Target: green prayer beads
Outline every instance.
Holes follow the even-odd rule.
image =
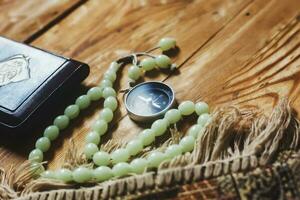
[[[88,106],[89,108],[89,106],[91,102],[90,97],[87,95],[83,95],[77,98],[75,104],[78,105],[81,110],[86,109]]]
[[[92,170],[89,169],[84,167],[80,167],[76,169],[72,172],[72,174],[73,180],[78,183],[84,183],[90,181],[93,177],[93,175]]]
[[[79,115],[80,109],[78,105],[71,105],[67,107],[64,112],[65,116],[66,116],[70,119],[74,119],[75,118]]]
[[[50,140],[46,137],[41,137],[43,138],[39,138],[36,142],[35,148],[36,147],[38,149],[39,149],[43,152],[45,152],[49,150],[51,144]]]
[[[28,159],[35,162],[42,162],[43,160],[43,152],[39,149],[35,149],[31,151],[29,155]]]
[[[69,124],[69,120],[70,121],[68,117],[65,115],[61,115],[57,117],[56,117],[53,123],[53,124],[59,128],[61,130],[65,129]]]
[[[159,42],[158,44],[161,50],[163,51],[167,51],[173,48],[175,48],[176,44],[176,40],[172,38],[162,38]]]
[[[69,182],[73,180],[72,171],[68,169],[60,169],[55,173],[55,177],[60,180],[64,182]]]
[[[94,179],[98,182],[102,182],[108,180],[113,177],[113,173],[111,169],[111,168],[105,166],[101,166],[93,170],[93,175]]]
[[[163,163],[183,154],[192,151],[194,147],[196,139],[200,136],[203,131],[205,126],[210,122],[211,118],[208,105],[204,102],[199,102],[195,104],[191,101],[185,101],[180,104],[177,109],[172,109],[166,112],[164,118],[156,120],[152,123],[151,128],[143,130],[137,137],[130,141],[122,148],[117,149],[110,153],[104,151],[99,149],[101,138],[108,130],[108,124],[113,120],[114,112],[118,108],[117,94],[113,87],[121,63],[112,62],[109,67],[108,71],[104,72],[103,79],[99,85],[88,90],[87,94],[79,96],[73,104],[66,107],[64,114],[56,117],[51,125],[46,128],[42,137],[37,140],[35,146],[37,148],[31,151],[28,158],[32,163],[32,168],[37,169],[35,173],[39,174],[44,178],[56,179],[65,182],[85,183],[90,181],[97,182],[102,182],[115,177],[121,177],[129,175],[131,173],[139,174],[144,173],[147,169],[156,168]],[[85,140],[86,144],[83,150],[86,158],[90,160],[97,166],[92,169],[81,166],[72,171],[68,169],[60,169],[56,171],[45,171],[40,163],[44,157],[43,153],[49,150],[52,141],[59,137],[59,132],[67,127],[72,119],[75,119],[80,113],[80,111],[85,109],[94,101],[101,100],[99,99],[104,98],[103,108],[94,124],[91,131],[87,133]],[[192,115],[195,111],[199,117],[196,124],[189,129],[187,135],[180,139],[179,144],[172,144],[166,148],[164,152],[156,151],[151,152],[146,158],[130,158],[137,157],[144,147],[149,145],[154,142],[156,138],[161,136],[168,131],[168,127],[178,122],[182,117]],[[154,56],[146,53],[141,55],[147,56],[140,62],[134,59],[133,64],[128,70],[128,75],[131,80],[137,80],[143,75],[145,71],[150,71],[158,67],[164,69],[173,66],[169,57],[165,55]],[[176,47],[176,41],[171,38],[165,38],[159,41],[158,47],[164,52]],[[126,163],[131,159],[130,163]]]
[[[95,101],[99,100],[102,96],[102,89],[98,87],[94,87],[90,89],[89,89],[87,94],[90,99],[90,100]],[[108,86],[109,87],[113,86],[112,85],[112,84]]]
[[[59,128],[57,126],[53,125],[52,125],[48,127],[47,127],[44,132],[44,136],[48,138],[52,141],[56,139],[58,137],[59,133]]]

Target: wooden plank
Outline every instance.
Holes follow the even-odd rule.
[[[198,1],[173,1],[163,4],[151,1],[151,3],[143,4],[139,1],[117,1],[110,4],[99,1],[91,1],[74,13],[66,20],[56,26],[46,34],[32,44],[42,48],[46,48],[57,53],[72,57],[89,63],[91,67],[91,74],[85,84],[91,86],[96,84],[101,80],[101,76],[111,61],[119,56],[122,52],[139,51],[151,48],[162,37],[167,35],[177,37],[181,49],[180,54],[175,59],[176,62],[181,63],[193,54],[202,45],[225,26],[242,10],[248,6],[252,1],[223,1],[216,0],[208,2]],[[67,135],[75,140],[77,146],[81,147],[84,143],[84,138],[88,131],[92,123],[97,117],[98,111],[85,118],[80,126],[75,126],[72,133],[67,130]],[[69,138],[65,138],[64,146],[55,146],[55,156],[50,166],[54,168],[61,164],[65,153],[69,146],[67,142]],[[124,71],[118,88],[122,88],[127,87],[127,78],[125,75],[127,70]],[[126,113],[122,103],[121,110],[118,112],[114,123],[118,122]],[[152,78],[159,79],[166,77],[166,74],[155,73]],[[72,26],[82,27],[80,30],[71,30],[66,33],[66,29]],[[122,102],[122,95],[119,95],[119,102]],[[124,133],[118,132],[120,137],[124,136]],[[98,10],[101,6],[101,12]]]
[[[178,101],[190,99],[196,100],[204,99],[214,106],[229,103],[233,99],[229,97],[217,97],[223,92],[232,93],[237,89],[222,89],[225,83],[231,84],[236,83],[237,79],[232,78],[231,83],[229,77],[235,77],[233,72],[243,69],[251,68],[251,63],[246,66],[245,62],[250,59],[257,60],[255,56],[260,54],[259,52],[279,29],[281,26],[291,23],[297,14],[298,2],[294,0],[288,4],[281,1],[220,1],[214,0],[212,1],[171,1],[165,4],[154,1],[143,3],[136,1],[113,1],[104,4],[103,1],[90,1],[34,42],[36,46],[43,48],[88,62],[91,66],[91,74],[85,84],[91,86],[99,82],[101,75],[107,68],[109,62],[123,52],[136,51],[148,49],[160,38],[164,36],[172,36],[176,37],[181,50],[178,56],[174,59],[177,64],[185,63],[180,70],[180,74],[176,74],[166,80],[176,89]],[[61,166],[64,154],[69,147],[68,143],[69,138],[73,138],[78,148],[82,146],[84,138],[90,126],[97,116],[98,111],[89,111],[86,116],[74,121],[72,127],[63,133],[60,142],[55,142],[52,150],[46,159],[53,158],[50,164],[51,169]],[[114,123],[122,119],[117,125],[113,126],[105,139],[112,137],[124,142],[135,136],[141,127],[129,120],[123,107]],[[31,137],[24,143],[22,152],[18,151],[13,147],[3,147],[0,151],[0,166],[7,167],[12,163],[20,163],[25,159],[28,152],[35,145]],[[167,76],[156,73],[152,78],[163,80]],[[119,87],[126,87],[126,79],[123,75]],[[99,109],[101,102],[92,108]],[[81,29],[71,29],[75,26]],[[252,73],[248,71],[246,77]],[[37,131],[35,134],[40,135]]]
[[[103,1],[90,1],[68,17],[40,38],[39,38],[32,44],[43,48],[68,56],[88,62],[91,66],[91,74],[85,84],[91,86],[99,82],[103,73],[111,60],[117,57],[120,52],[136,51],[150,48],[154,44],[162,37],[166,35],[174,36],[179,39],[181,51],[175,62],[181,62],[191,55],[214,34],[219,31],[236,15],[252,1],[226,1],[214,0],[209,2],[199,1],[171,1],[165,4],[154,1],[143,4],[142,1],[117,1],[108,3]],[[68,141],[71,136],[79,146],[82,146],[84,138],[91,124],[97,116],[97,112],[90,112],[84,117],[74,121],[70,129],[64,132],[60,142],[54,143],[53,149],[47,159],[52,158],[51,166],[54,167],[61,165],[64,154],[68,148]],[[3,147],[1,151],[2,154],[0,162],[5,160],[5,166],[8,167],[10,163],[21,163],[26,157],[28,152],[34,145],[33,138],[23,142],[22,151],[16,149],[14,144]],[[123,76],[119,87],[125,87],[127,78]],[[115,122],[125,114],[124,109],[121,110]],[[166,76],[157,75],[155,78],[160,79]],[[71,27],[81,27],[76,29],[71,29]],[[40,131],[35,133],[40,135]],[[193,41],[197,41],[196,45]]]
[[[300,112],[299,98],[300,58],[300,22],[299,13],[300,1],[291,1],[287,4],[281,1],[270,1],[263,7],[258,4],[254,4],[250,7],[245,16],[239,17],[205,46],[187,63],[180,70],[183,76],[174,76],[167,80],[167,83],[174,85],[178,93],[177,97],[183,100],[188,99],[200,100],[204,99],[214,106],[221,106],[231,104],[250,105],[257,106],[263,109],[267,112],[277,103],[279,98],[285,96],[289,97],[292,104],[296,111]],[[180,80],[188,78],[194,83],[192,88],[188,83],[177,84]],[[203,77],[199,81],[199,76]]]
[[[277,1],[256,1],[248,7],[223,29],[202,47],[192,58],[184,60],[184,65],[179,69],[180,73],[172,75],[164,81],[172,86],[176,92],[176,97],[179,102],[186,100],[192,100],[196,102],[203,100],[209,103],[213,107],[236,104],[241,105],[256,106],[264,109],[267,115],[276,103],[280,96],[288,96],[296,110],[300,112],[299,99],[300,47],[299,49],[300,41],[299,1],[292,1],[288,4],[279,0]],[[118,124],[117,128],[114,131],[113,137],[120,141],[129,140],[134,137],[143,128],[137,124],[133,123],[127,115]]]
[[[31,37],[34,34],[48,27],[53,21],[58,20],[67,12],[75,8],[80,3],[84,1],[80,0],[65,0],[61,1],[45,0],[25,0],[21,1],[17,0],[1,0],[0,3],[0,35],[16,40],[20,41],[24,41]]]

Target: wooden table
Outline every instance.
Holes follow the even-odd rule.
[[[180,67],[178,73],[170,74],[157,73],[147,79],[161,80],[171,85],[175,89],[178,102],[189,99],[195,101],[203,100],[207,102],[213,107],[234,104],[248,105],[260,107],[268,113],[281,96],[288,96],[294,108],[300,112],[300,0],[294,0],[193,0],[92,0],[87,1],[77,0],[65,0],[61,1],[45,0],[0,0],[0,31],[1,35],[41,48],[88,63],[92,69],[90,75],[84,82],[85,87],[75,93],[82,94],[87,88],[98,84],[111,61],[124,53],[149,49],[162,37],[171,36],[177,39],[180,50],[179,55],[173,58]],[[53,169],[58,167],[62,164],[65,152],[70,146],[70,138],[74,139],[76,147],[82,147],[86,133],[98,114],[102,103],[96,103],[79,118],[72,122],[71,127],[62,133],[58,141],[54,142],[51,152],[46,156],[46,160],[50,160],[49,166]],[[35,139],[42,134],[41,130],[48,125],[42,123],[40,129],[31,131],[32,136],[16,141],[9,141],[0,138],[0,167],[6,169],[13,165],[18,165],[26,159],[29,152],[34,146]],[[121,106],[105,140],[112,138],[118,141],[125,142],[131,139],[141,130],[140,126],[129,119],[119,94]],[[126,70],[124,70],[117,88],[127,88]],[[58,106],[58,113],[63,113],[63,106]],[[72,96],[69,104],[75,100]]]

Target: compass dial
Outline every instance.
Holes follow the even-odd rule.
[[[161,82],[146,82],[141,84],[140,84],[135,87],[127,94],[126,101],[126,107],[132,118],[139,121],[148,120],[146,119],[158,117],[166,111],[172,106],[174,99],[174,94],[172,89],[167,85]]]

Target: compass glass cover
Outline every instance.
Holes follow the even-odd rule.
[[[127,99],[127,106],[130,111],[138,115],[147,116],[155,115],[156,114],[161,112],[167,108],[172,103],[173,97],[173,92],[170,87],[162,83],[158,82],[146,82],[134,88],[129,92],[126,101]]]

